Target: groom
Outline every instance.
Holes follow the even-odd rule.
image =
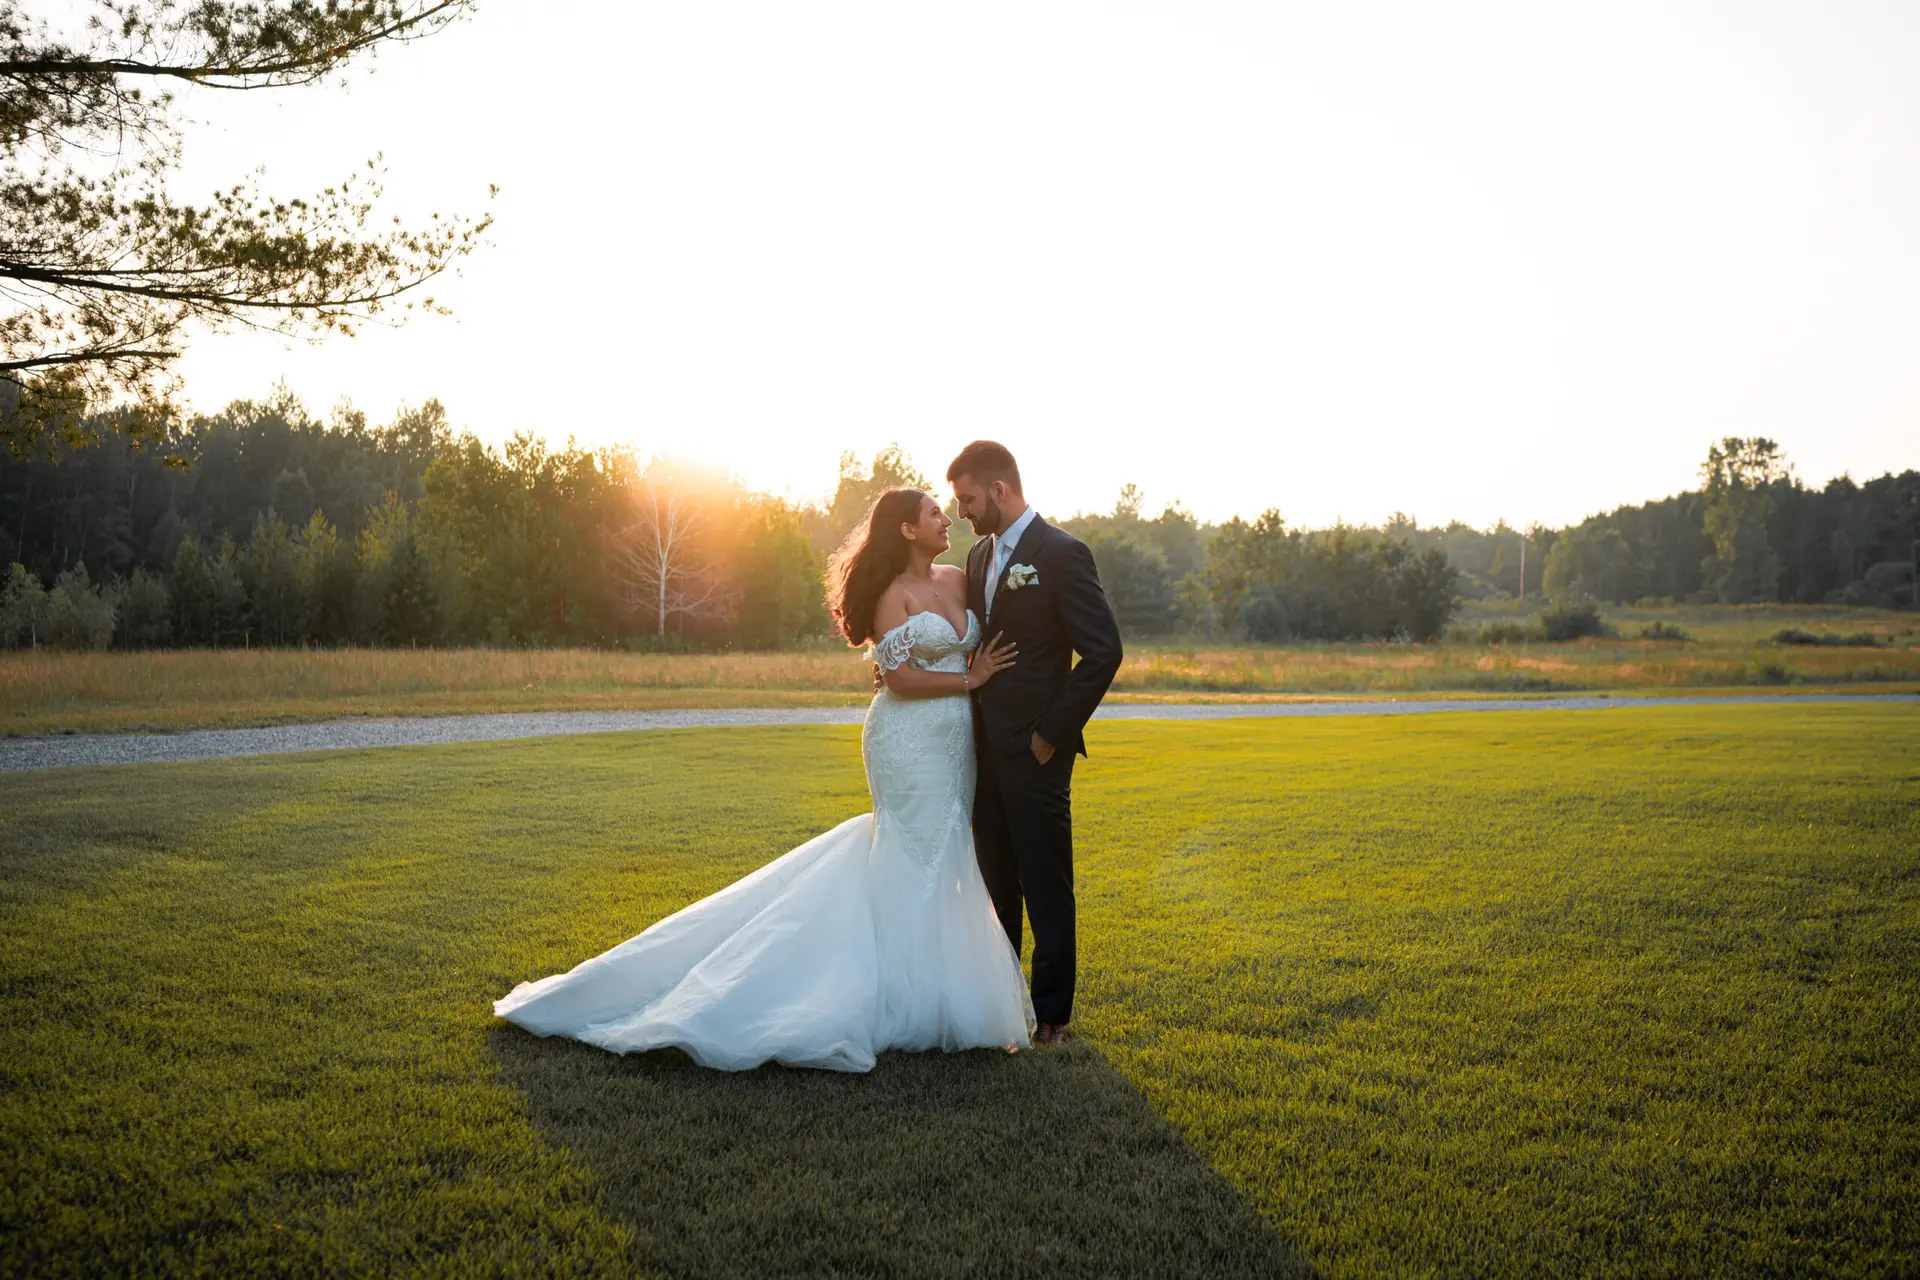
[[[959,511],[980,537],[967,560],[967,604],[983,622],[983,636],[1001,636],[1018,650],[1017,661],[972,695],[979,774],[972,824],[981,874],[1016,953],[1021,947],[1023,901],[1033,931],[1032,1000],[1036,1021],[1035,1044],[1057,1044],[1071,1019],[1076,963],[1070,787],[1075,754],[1086,754],[1082,731],[1116,674],[1123,656],[1118,627],[1086,545],[1044,521],[1026,504],[1016,460],[1004,446],[988,440],[967,444],[947,470]]]

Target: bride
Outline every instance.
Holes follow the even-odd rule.
[[[564,974],[520,985],[493,1006],[496,1014],[538,1035],[564,1035],[620,1053],[679,1047],[704,1067],[745,1071],[771,1060],[790,1066],[867,1072],[880,1051],[1027,1046],[1035,1020],[1017,955],[998,921],[976,863],[970,820],[976,775],[970,694],[1014,662],[1013,649],[980,644],[980,622],[965,606],[965,572],[932,562],[949,547],[949,521],[933,498],[916,489],[885,493],[832,561],[828,588],[834,617],[852,645],[868,642],[885,679],[864,720],[862,749],[874,812],[853,818]]]

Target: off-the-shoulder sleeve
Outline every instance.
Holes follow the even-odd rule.
[[[903,624],[887,632],[869,648],[869,658],[884,671],[892,671],[904,665],[910,657],[911,649],[908,635],[909,625]]]

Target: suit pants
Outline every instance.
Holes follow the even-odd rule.
[[[1058,1026],[1071,1020],[1076,971],[1076,958],[1070,790],[1075,754],[1069,747],[1057,750],[1049,762],[1042,766],[1028,749],[1007,758],[986,747],[981,748],[973,820],[977,859],[994,908],[1016,952],[1021,949],[1023,904],[1033,932],[1032,999],[1036,1020]]]

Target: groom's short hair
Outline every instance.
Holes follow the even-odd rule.
[[[1018,467],[1013,455],[1004,445],[988,440],[977,440],[966,445],[954,459],[947,470],[946,478],[951,483],[968,474],[985,486],[996,480],[1002,481],[1016,494],[1023,494]]]

